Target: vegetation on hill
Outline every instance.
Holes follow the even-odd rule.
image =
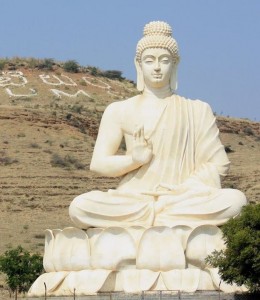
[[[83,67],[85,66],[80,66],[76,60],[70,60],[63,62],[57,62],[51,58],[38,59],[32,58],[24,58],[17,57],[13,58],[0,58],[0,71],[3,70],[13,71],[18,69],[18,68],[22,67],[30,69],[36,69],[40,70],[53,71],[58,68],[62,68],[65,72],[74,73],[82,72],[83,73],[88,73],[96,77],[102,77],[106,78],[120,80],[118,81],[126,80],[126,78],[122,76],[122,71],[116,70],[106,70],[104,71],[96,67],[91,66]],[[133,81],[129,80],[129,82],[134,83]]]
[[[226,249],[219,251],[215,251],[212,255],[208,257],[208,262],[214,267],[218,267],[222,279],[230,284],[236,283],[238,286],[245,285],[252,292],[260,292],[260,212],[260,204],[255,205],[248,205],[243,208],[241,215],[233,219],[230,219],[227,223],[222,226],[223,235],[226,245]]]
[[[11,291],[15,293],[15,299],[17,299],[17,293],[23,293],[27,292],[32,284],[43,271],[43,259],[41,255],[37,254],[31,254],[26,250],[20,246],[7,251],[2,255],[0,257],[0,272],[6,273],[6,282]]]

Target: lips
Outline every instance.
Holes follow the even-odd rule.
[[[162,78],[162,74],[152,74],[153,77],[158,79]]]

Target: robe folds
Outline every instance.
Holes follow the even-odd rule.
[[[216,125],[214,116],[209,105],[199,100],[189,100],[174,94],[169,100],[151,131],[145,132],[145,137],[153,144],[153,157],[150,162],[124,176],[117,189],[106,192],[92,191],[76,197],[70,205],[70,215],[73,222],[81,228],[119,226],[129,226],[138,225],[147,227],[164,225],[165,226],[187,225],[193,227],[205,224],[221,225],[229,219],[239,213],[242,205],[246,204],[245,196],[237,190],[221,189],[220,177],[226,175],[230,164],[219,138],[219,131]],[[127,119],[125,110],[122,114],[122,129]],[[174,190],[169,187],[181,185],[187,188]],[[168,188],[160,188],[160,185],[169,186]]]

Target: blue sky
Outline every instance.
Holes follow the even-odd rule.
[[[0,13],[1,17],[0,36],[0,57],[19,57],[53,58],[59,61],[74,59],[80,64],[85,66],[89,65],[98,67],[104,70],[112,69],[121,70],[126,78],[136,80],[136,75],[133,61],[137,41],[141,38],[144,25],[150,21],[161,20],[168,22],[173,28],[173,34],[179,45],[181,60],[179,67],[179,83],[178,94],[193,99],[200,99],[209,103],[215,113],[236,117],[249,118],[256,121],[260,120],[260,1],[256,0],[0,0]]]

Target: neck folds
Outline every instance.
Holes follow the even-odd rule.
[[[143,90],[143,95],[155,98],[164,99],[170,97],[173,93],[170,88],[171,87],[167,86],[159,89],[149,87],[145,87],[144,92]]]

